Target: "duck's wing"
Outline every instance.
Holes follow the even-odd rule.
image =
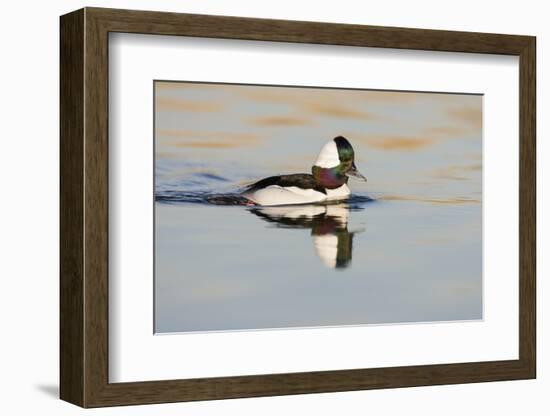
[[[316,183],[314,178],[311,174],[302,174],[296,174],[273,176],[266,178],[250,185],[243,192],[252,192],[274,185],[282,187],[297,187],[303,189],[313,189],[322,193],[326,193],[325,189]]]

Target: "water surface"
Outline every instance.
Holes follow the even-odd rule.
[[[324,91],[200,84],[160,83],[156,85],[155,188],[155,329],[156,333],[469,320],[482,318],[481,161],[481,96],[329,90]],[[354,195],[346,203],[284,207],[248,207],[237,191],[252,181],[275,174],[308,172],[321,146],[337,134],[344,134],[355,147],[357,167],[370,179],[366,184],[349,180]]]

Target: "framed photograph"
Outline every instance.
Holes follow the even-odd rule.
[[[535,290],[536,207],[535,178],[535,37],[92,8],[84,8],[61,17],[61,213],[60,398],[83,407],[92,407],[526,379],[536,377]]]

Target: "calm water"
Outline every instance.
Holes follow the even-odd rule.
[[[333,117],[321,106],[314,125],[284,119],[285,107],[309,96],[296,97],[295,91],[286,99],[249,98],[239,89],[194,86],[188,89],[179,84],[158,88],[157,97],[171,98],[161,106],[157,100],[155,236],[155,332],[179,332],[463,320],[482,319],[481,160],[481,128],[472,109],[481,112],[481,96],[403,95],[390,100],[374,96],[355,108],[355,119],[333,109]],[[370,179],[366,184],[350,180],[353,196],[348,203],[266,208],[244,206],[236,193],[244,184],[272,174],[308,172],[322,144],[331,139],[334,132],[345,134],[355,147],[358,168]],[[200,103],[223,103],[232,102],[231,110],[200,107]],[[375,115],[369,122],[370,134],[360,127],[366,110]],[[268,126],[254,121],[263,114],[273,115]],[[227,111],[240,115],[238,123]],[[315,117],[305,111],[300,117]],[[329,93],[326,102],[335,103]]]

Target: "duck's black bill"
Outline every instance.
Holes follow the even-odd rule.
[[[352,169],[347,172],[347,175],[352,176],[358,179],[362,180],[366,182],[367,180],[367,178],[359,172],[355,166],[353,166]]]

